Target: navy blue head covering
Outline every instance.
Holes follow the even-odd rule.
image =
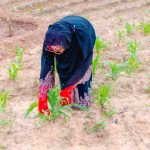
[[[56,55],[56,62],[57,66],[56,66],[59,76],[61,85],[61,89],[63,89],[69,86],[76,84],[84,75],[89,67],[92,63],[93,51],[94,46],[96,37],[94,28],[93,27],[90,23],[89,21],[82,17],[76,16],[67,16],[52,25],[50,25],[46,34],[45,39],[45,45],[49,45],[62,46],[65,50],[62,54],[58,55]]]
[[[46,45],[55,46],[61,46],[65,49],[68,49],[71,41],[70,42],[71,38],[71,32],[63,25],[59,23],[55,23],[54,25],[50,25],[47,32],[46,31],[45,40]]]

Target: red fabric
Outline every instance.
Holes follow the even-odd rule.
[[[70,86],[66,88],[60,92],[60,97],[61,95],[62,99],[60,103],[62,106],[68,105],[72,103],[72,99],[71,95],[73,91],[76,87],[76,85],[71,85],[73,86]]]
[[[50,115],[50,110],[48,108],[48,102],[47,95],[43,95],[45,96],[39,96],[38,105],[38,110],[41,114],[45,114]]]
[[[61,48],[61,46],[57,46],[49,45],[47,47],[49,51],[53,51],[57,50]]]

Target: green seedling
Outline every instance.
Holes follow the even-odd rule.
[[[126,23],[125,27],[127,35],[129,35],[133,33],[134,25],[135,24]]]
[[[112,117],[116,114],[116,111],[112,108],[111,107],[109,111],[104,110],[103,113],[105,116]]]
[[[38,107],[38,103],[39,102],[35,101],[34,102],[30,104],[30,105],[25,113],[25,117],[27,117],[34,109]]]
[[[4,120],[0,120],[0,125],[7,126],[8,126],[13,122],[10,120],[2,119]]]
[[[92,67],[93,75],[95,75],[98,64],[100,57],[101,56],[97,55],[96,56],[92,61]]]
[[[139,45],[139,43],[135,40],[136,41],[131,41],[127,42],[127,47],[128,53],[129,51],[132,55],[136,55]]]
[[[105,40],[98,37],[96,38],[95,47],[96,52],[98,55],[100,51],[106,49],[108,49],[109,45],[109,43],[105,41],[103,41]]]
[[[117,29],[116,34],[118,38],[119,44],[123,38],[124,34],[124,32],[120,30],[118,30]]]
[[[127,60],[127,61],[124,62],[124,71],[127,73],[125,74],[131,75],[131,73],[138,69],[141,65],[141,64],[139,60],[137,55],[137,51],[139,46],[139,43],[135,40],[136,41],[131,41],[127,43],[127,49],[129,53],[130,51],[130,55]]]
[[[138,69],[141,65],[141,62],[139,61],[137,56],[133,55],[131,55],[124,64],[125,68],[124,66],[124,69],[127,75],[131,75],[131,73],[132,73]]]
[[[65,117],[63,118],[69,118],[69,117],[65,112],[65,110],[69,109],[65,106],[61,106],[60,104],[61,98],[59,95],[59,88],[53,88],[48,94],[48,100],[50,108],[51,113],[50,117],[53,121],[54,120],[60,116],[61,116],[61,115]]]
[[[112,63],[110,62],[106,62],[108,65],[109,63],[110,71],[107,75],[107,78],[110,78],[111,76],[112,80],[116,80],[119,76],[124,67],[123,64]]]
[[[18,46],[16,46],[16,56],[17,54],[16,59],[19,63],[21,63],[23,55],[23,53],[25,50],[23,47],[22,49]]]
[[[60,103],[61,97],[59,95],[59,88],[56,87],[56,88],[51,89],[48,94],[48,99],[49,109],[51,113],[48,117],[48,115],[37,114],[36,117],[37,118],[41,118],[39,119],[44,121],[47,120],[56,120],[59,116],[63,116],[65,118],[63,119],[69,118],[68,114],[65,111],[69,109],[65,106],[61,106]],[[25,114],[25,117],[29,116],[30,113],[33,112],[34,109],[38,107],[38,102],[36,101],[32,103],[27,110]]]
[[[1,91],[0,94],[0,112],[4,111],[3,110],[6,106],[10,93],[7,91]]]
[[[18,76],[19,68],[20,70],[20,65],[18,63],[12,62],[10,68],[8,70],[9,76],[12,80],[16,80],[16,79]]]
[[[84,130],[89,134],[97,132],[103,131],[108,123],[105,121],[101,121],[97,122],[93,121],[87,121],[89,122],[85,122],[84,125]]]
[[[97,132],[102,130],[105,129],[105,128],[107,124],[107,122],[103,121],[102,121],[95,123],[96,124],[92,127],[91,131],[93,132]]]
[[[105,107],[106,105],[110,106],[110,102],[111,94],[113,90],[113,88],[111,84],[106,84],[108,85],[103,85],[99,87],[96,100],[95,100],[97,104],[103,108],[107,108]]]
[[[150,32],[150,22],[144,23],[143,21],[140,25],[140,27],[145,35],[148,35]]]

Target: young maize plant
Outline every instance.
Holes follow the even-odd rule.
[[[61,98],[59,95],[59,90],[60,92],[59,88],[53,88],[48,94],[48,100],[50,108],[51,113],[50,118],[50,119],[54,120],[58,118],[58,117],[62,115],[63,116],[65,117],[63,118],[69,118],[69,117],[65,112],[65,110],[69,109],[65,106],[61,106],[60,104]]]
[[[104,63],[107,64],[108,64],[110,68],[110,72],[106,75],[107,80],[108,78],[112,78],[112,80],[116,80],[120,75],[120,74],[123,70],[124,68],[124,64],[120,64],[109,62]]]
[[[140,25],[140,27],[142,30],[144,34],[145,35],[146,35],[150,34],[150,22],[144,23],[143,21]]]
[[[131,73],[138,69],[141,65],[141,64],[138,58],[137,53],[138,48],[139,44],[136,40],[135,41],[131,41],[127,43],[127,49],[129,53],[130,51],[130,55],[127,60],[127,61],[124,62],[124,70],[126,74],[131,75]]]
[[[18,46],[16,46],[16,56],[17,54],[16,59],[18,60],[15,60],[19,63],[23,62],[22,61],[23,53],[25,50],[23,47],[22,49]]]
[[[1,114],[4,110],[6,106],[10,93],[9,91],[1,91],[0,94],[0,112]],[[11,121],[7,119],[0,119],[0,125],[6,125],[4,126],[9,125],[10,125]]]
[[[139,48],[139,43],[135,40],[136,41],[131,41],[127,42],[127,51],[131,53],[131,55],[136,55],[137,54],[138,46]]]
[[[96,53],[99,54],[101,50],[104,50],[109,48],[109,43],[105,41],[103,41],[105,40],[98,37],[96,38],[95,47]]]
[[[126,23],[125,27],[127,35],[131,35],[133,32],[134,28],[134,24]]]
[[[12,80],[16,80],[18,76],[18,73],[20,68],[20,64],[16,63],[17,62],[12,62],[10,68],[8,70],[9,75]]]
[[[106,104],[110,105],[110,99],[112,91],[112,85],[110,84],[106,85],[102,85],[100,86],[96,89],[95,90],[94,92],[93,92],[96,97],[95,96],[95,101],[100,107],[105,108],[105,105],[108,105]]]
[[[16,55],[15,59],[11,64],[9,69],[8,70],[9,75],[12,80],[16,80],[16,79],[18,76],[19,71],[22,64],[22,61],[23,53],[25,49],[23,47],[21,50],[21,47],[20,49],[18,45],[16,48]]]
[[[141,62],[139,61],[137,56],[135,55],[131,55],[124,64],[125,68],[124,66],[125,73],[128,75],[132,75],[130,74],[132,73],[136,70],[141,66]]]
[[[98,64],[100,57],[101,56],[97,55],[96,56],[92,61],[92,71],[93,75],[95,75]]]
[[[61,97],[59,95],[59,90],[60,92],[59,88],[56,87],[56,88],[51,89],[48,94],[48,99],[49,107],[51,114],[49,116],[38,114],[35,116],[37,117],[44,121],[47,120],[56,120],[59,116],[63,116],[65,118],[63,119],[69,118],[68,114],[65,111],[69,109],[69,108],[66,107],[68,106],[61,106],[60,103]],[[34,101],[29,107],[26,112],[25,115],[26,118],[31,112],[33,112],[34,109],[38,107],[38,102],[36,101]]]
[[[106,84],[108,85],[103,85],[99,87],[97,88],[99,89],[94,89],[96,90],[92,93],[95,95],[95,101],[102,109],[102,113],[107,116],[109,117],[113,117],[111,116],[115,115],[116,112],[115,111],[111,106],[110,101],[111,95],[113,91],[113,85],[111,84]]]
[[[10,93],[9,91],[1,91],[0,94],[0,112],[4,111],[3,110],[6,106]]]

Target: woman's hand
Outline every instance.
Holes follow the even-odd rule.
[[[61,95],[62,99],[60,102],[61,105],[63,106],[68,105],[72,103],[72,93],[73,91],[76,87],[76,85],[71,85],[73,86],[70,86],[66,88],[60,92],[60,97]]]
[[[44,95],[40,96],[39,94],[38,105],[38,109],[39,113],[47,115],[50,115],[50,111],[48,107],[48,100],[47,95]]]

